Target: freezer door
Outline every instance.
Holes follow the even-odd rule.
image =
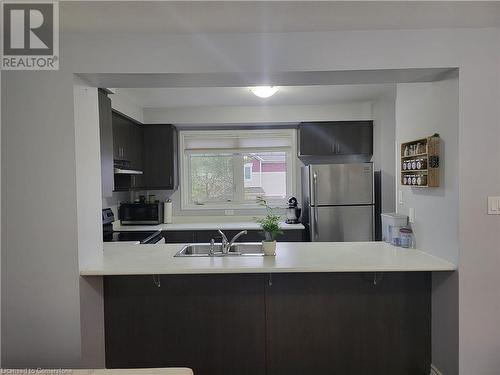
[[[358,164],[341,164],[319,165],[310,165],[309,170],[310,175],[309,177],[311,193],[311,206],[348,205],[373,204],[373,163],[360,163]]]
[[[310,237],[312,242],[321,242],[330,241],[334,242],[365,241],[373,241],[374,235],[374,205],[367,206],[347,206],[325,207],[311,207],[310,216]]]

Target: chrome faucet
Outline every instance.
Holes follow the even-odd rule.
[[[225,234],[220,230],[218,230],[222,237],[222,253],[224,254],[228,254],[230,250],[231,247],[237,239],[243,235],[245,235],[248,233],[246,229],[238,233],[229,241],[228,240]]]
[[[222,247],[221,247],[223,255],[224,253],[225,255],[228,251],[228,240],[225,234],[219,229],[218,231],[219,233],[222,237],[221,243]]]

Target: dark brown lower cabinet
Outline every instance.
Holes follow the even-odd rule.
[[[384,273],[374,286],[374,274],[336,273],[332,274],[273,274],[272,287],[267,288],[266,302],[267,362],[267,375],[336,374],[397,375],[430,374],[431,317],[430,284],[429,275],[424,273]]]
[[[160,275],[161,287],[156,287],[152,276],[105,276],[105,310],[106,366],[110,368],[187,366],[194,370],[195,375],[295,375],[315,374],[369,375],[428,375],[430,371],[431,323],[430,274],[425,272],[395,272],[383,274],[361,273],[234,274],[214,275]]]
[[[163,231],[162,235],[165,239],[167,243],[209,243],[211,239],[216,239],[216,241],[220,242],[221,236],[216,230],[179,231]],[[284,230],[282,234],[277,239],[278,242],[303,242],[305,239],[305,231],[300,229],[294,229],[292,230]],[[264,238],[263,232],[259,230],[248,230],[246,235],[241,236],[236,242],[261,242]],[[229,240],[239,232],[238,230],[225,230],[224,232]]]
[[[222,275],[160,276],[160,288],[153,281],[153,276],[117,276],[105,277],[105,336],[106,368],[167,367],[191,367],[196,375],[211,374],[239,374],[244,375],[265,374],[265,275],[243,275]]]

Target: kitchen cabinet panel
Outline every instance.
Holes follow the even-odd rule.
[[[201,375],[237,374],[260,375],[346,374],[397,375],[428,375],[430,370],[431,344],[431,293],[430,272],[395,272],[379,273],[367,272],[363,273],[317,273],[190,275],[163,275],[155,277],[160,287],[153,280],[153,276],[104,276],[104,291],[106,368],[167,367],[188,366]]]
[[[166,243],[194,243],[196,242],[196,238],[195,233],[194,231],[163,231],[162,234],[165,239]]]
[[[142,126],[134,121],[117,112],[113,112],[112,116],[113,132],[113,141],[114,159],[120,161],[128,163],[128,168],[142,171],[144,167],[144,155],[143,142],[144,138]],[[136,189],[141,188],[144,184],[144,179],[142,175],[115,175],[115,182],[114,189],[117,191],[125,191],[131,189]]]
[[[215,239],[217,243],[221,241],[221,235],[215,230],[201,230],[189,231],[164,231],[163,233],[167,243],[209,243],[211,239]],[[282,235],[278,236],[277,242],[300,242],[305,240],[304,235],[305,231],[300,229],[295,230],[285,230]],[[248,233],[238,238],[236,242],[261,242],[265,238],[261,230],[248,230]],[[239,231],[237,230],[225,230],[224,232],[230,241]]]
[[[148,189],[153,189],[176,190],[178,186],[177,145],[177,129],[172,125],[167,125],[156,124],[152,125],[143,125],[144,129],[144,187]]]
[[[430,273],[390,272],[382,274],[366,273],[326,274],[273,274],[272,286],[267,287],[266,307],[267,357],[268,374],[279,375],[328,374],[369,374],[373,375],[428,374],[430,370],[431,315],[430,286]],[[374,283],[374,277],[380,278]]]
[[[372,146],[373,140],[373,126],[371,121],[358,121],[354,122],[343,122],[332,124],[330,130],[333,144],[335,145],[335,154],[346,155],[371,155],[373,152]]]
[[[129,124],[126,118],[119,114],[115,112],[112,113],[113,133],[113,142],[114,160],[127,160],[127,149],[126,144],[128,143],[129,135]]]
[[[331,122],[304,122],[299,125],[299,135],[298,139],[299,147],[299,157],[318,156],[359,155],[373,155],[373,121],[333,121]]]
[[[221,242],[221,235],[216,231],[196,231],[196,242],[201,243],[208,243],[212,238],[216,239],[216,242]],[[261,242],[264,238],[262,234],[259,231],[249,230],[247,234],[242,236],[238,238],[236,242]],[[222,232],[224,232],[227,237],[229,241],[240,231],[236,230],[226,230]]]
[[[195,374],[204,375],[237,374],[242,375],[265,374],[265,296],[264,291],[265,275],[243,275],[194,275],[189,277],[170,275],[159,276],[160,288],[155,284],[152,276],[142,276],[104,277],[106,368],[177,367],[190,367]]]
[[[335,153],[333,146],[330,123],[316,122],[317,123],[312,122],[310,123],[301,123],[299,126],[299,156],[316,155],[331,155]]]
[[[112,120],[112,112],[111,101],[105,93],[99,90],[98,95],[99,121],[100,140],[101,174],[102,196],[111,198],[114,187],[113,160],[113,143]]]

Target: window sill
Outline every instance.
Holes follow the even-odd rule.
[[[181,204],[181,210],[187,210],[191,211],[202,210],[265,210],[265,207],[259,204],[254,203],[244,204],[218,204],[215,203],[211,204],[205,204],[201,205],[189,204]],[[273,208],[282,209],[286,208],[283,201],[278,201],[274,202],[270,201],[267,203]]]

